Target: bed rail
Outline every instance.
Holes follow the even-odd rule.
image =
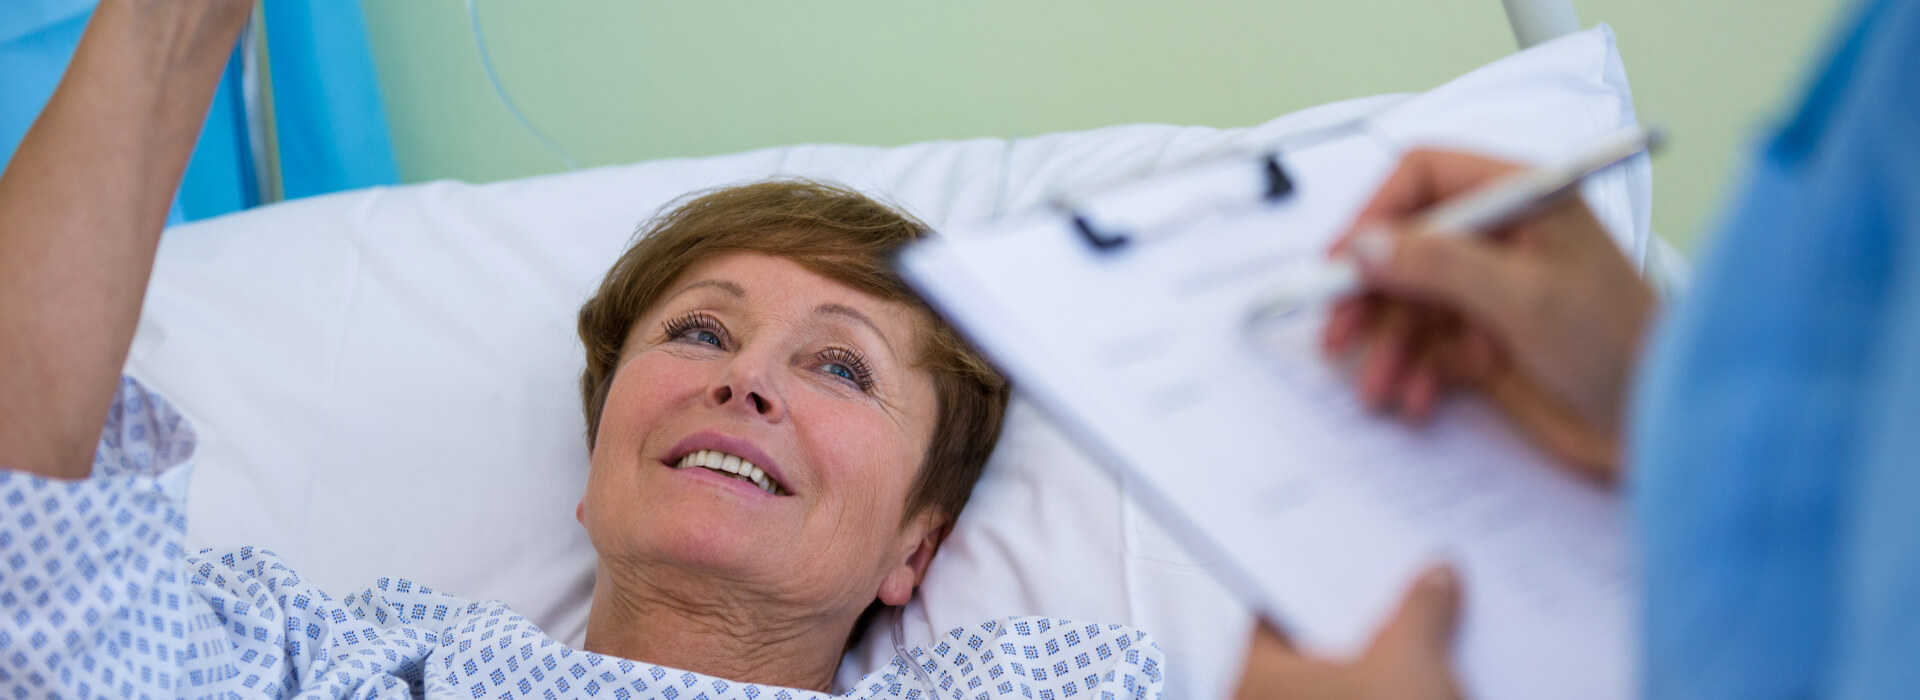
[[[1520,48],[1525,49],[1550,40],[1582,29],[1577,13],[1571,0],[1502,0],[1508,19]]]

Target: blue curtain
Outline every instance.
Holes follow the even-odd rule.
[[[398,182],[397,170],[360,2],[349,0],[265,0],[264,15],[273,89],[282,186],[287,199]]]
[[[397,182],[398,176],[360,4],[327,0],[265,0],[263,8],[281,189],[287,199]],[[0,164],[7,161],[53,91],[74,51],[96,0],[6,0],[0,7],[0,108]],[[251,133],[245,107],[242,54],[237,49],[222,80],[170,215],[170,222],[192,221],[259,205],[267,193],[260,192],[251,144],[260,135]]]
[[[208,117],[187,168],[170,216],[170,223],[206,218],[256,206],[262,202],[250,140],[248,120],[243,98],[242,59],[237,50],[230,58],[219,88],[210,107]]]
[[[93,4],[93,0],[13,0],[0,9],[0,162],[10,161],[14,150],[54,90],[77,44]]]

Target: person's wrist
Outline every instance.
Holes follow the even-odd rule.
[[[170,77],[203,69],[212,64],[224,64],[231,52],[254,7],[253,0],[102,0],[95,10],[93,22],[107,24],[112,40],[141,47],[139,54],[146,60],[148,68]]]
[[[1611,384],[1615,388],[1609,410],[1606,415],[1605,434],[1612,447],[1608,470],[1610,479],[1617,482],[1625,473],[1625,427],[1629,421],[1633,390],[1659,308],[1658,296],[1644,281],[1636,278],[1637,284],[1633,301],[1628,304],[1627,330],[1624,344],[1619,350],[1622,360],[1619,364],[1619,373]]]
[[[171,19],[199,22],[244,22],[256,4],[256,0],[100,0],[98,6],[103,9],[117,8],[137,13],[141,17],[154,20]]]

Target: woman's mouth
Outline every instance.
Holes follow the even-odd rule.
[[[704,449],[695,451],[683,457],[673,466],[680,469],[693,467],[707,469],[726,476],[752,484],[771,495],[782,496],[787,495],[787,491],[776,481],[751,462],[740,457],[716,450]]]

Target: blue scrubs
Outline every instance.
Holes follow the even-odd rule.
[[[1633,409],[1630,490],[1644,565],[1643,671],[1647,696],[1655,698],[1920,698],[1920,1],[1883,0],[1865,5],[1795,116],[1760,146],[1741,195],[1688,297],[1668,314],[1649,354]]]

